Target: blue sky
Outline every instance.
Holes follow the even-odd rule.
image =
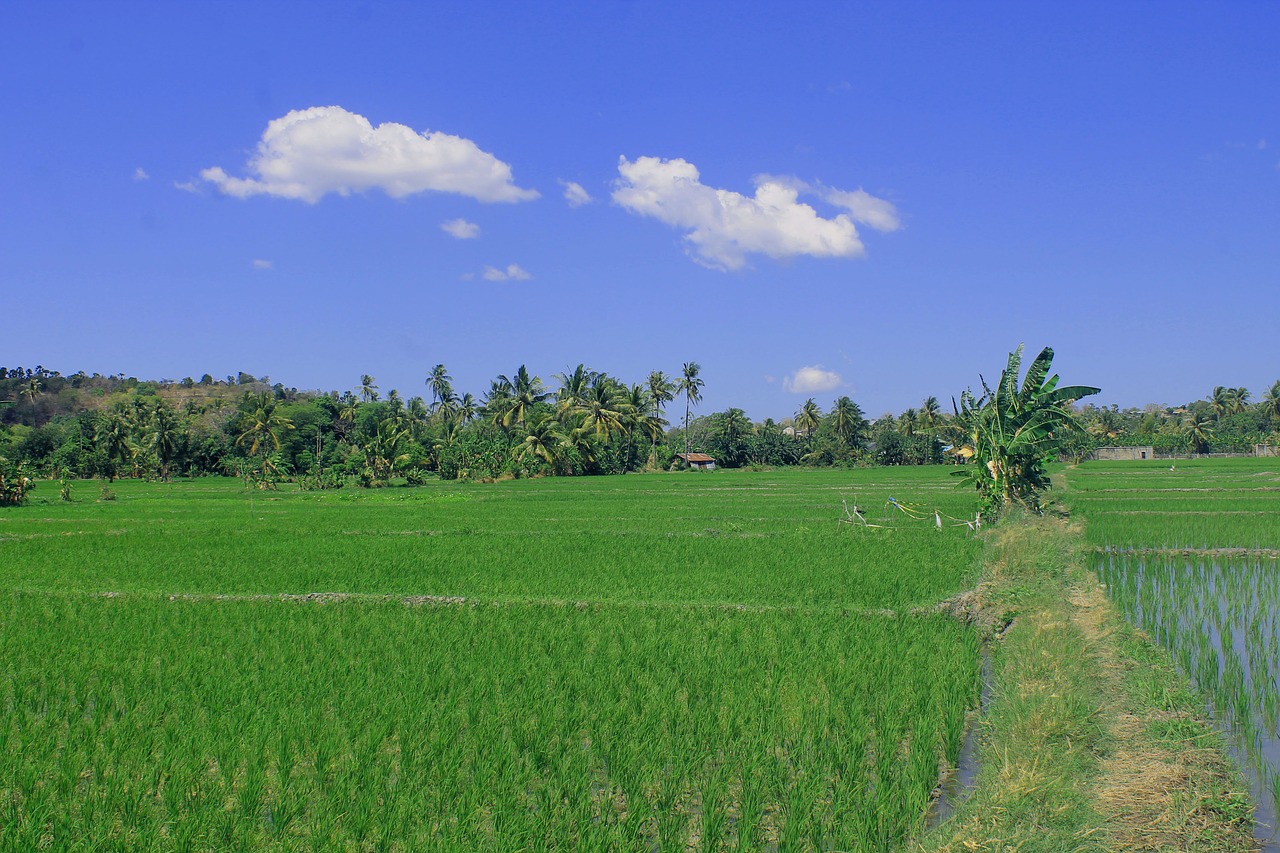
[[[848,393],[873,416],[949,396],[998,372],[1013,345],[1053,346],[1064,381],[1102,385],[1101,403],[1184,403],[1223,383],[1260,393],[1280,376],[1280,49],[1280,5],[1273,3],[923,3],[803,4],[602,2],[558,4],[37,3],[13,0],[0,6],[0,282],[6,318],[0,362],[161,378],[253,372],[300,388],[351,389],[363,372],[411,397],[435,362],[446,363],[459,390],[482,395],[492,377],[524,364],[546,380],[580,362],[631,381],[696,360],[707,383],[703,412],[741,406],[754,418],[790,416],[809,395],[824,406]]]

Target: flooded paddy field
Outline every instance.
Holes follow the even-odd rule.
[[[1109,594],[1133,624],[1166,649],[1203,696],[1211,713],[1226,733],[1236,761],[1249,780],[1256,805],[1257,836],[1270,849],[1278,849],[1276,828],[1280,825],[1280,569],[1280,459],[1244,459],[1151,463],[1085,464],[1068,474],[1072,510],[1086,521],[1087,536],[1094,549],[1093,563]]]

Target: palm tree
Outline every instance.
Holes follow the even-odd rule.
[[[823,413],[813,398],[808,398],[795,416],[795,427],[804,430],[806,442],[810,440],[813,433],[821,424]]]
[[[522,364],[518,369],[513,380],[501,375],[498,379],[511,389],[510,403],[503,415],[501,425],[508,428],[514,425],[522,425],[530,415],[534,406],[545,401],[550,395],[545,389],[539,377],[529,375],[526,366]]]
[[[868,426],[865,416],[860,407],[847,396],[843,396],[836,400],[832,411],[828,418],[833,432],[842,446],[846,451],[861,447],[864,443]]]
[[[368,473],[369,482],[374,485],[382,485],[411,458],[406,449],[409,438],[408,430],[400,426],[397,419],[389,418],[378,423],[374,432],[364,446],[366,469]]]
[[[753,425],[741,408],[731,408],[715,417],[715,435],[720,446],[720,452],[725,455],[725,464],[730,465],[738,465],[746,455],[743,444],[745,437],[754,431]]]
[[[1204,453],[1208,450],[1215,431],[1214,426],[1207,417],[1199,412],[1193,410],[1186,413],[1179,425],[1179,431],[1191,444],[1195,453]]]
[[[34,403],[34,399],[40,394],[43,386],[40,379],[33,375],[24,385],[21,392],[27,395],[30,403]]]
[[[248,446],[249,456],[257,456],[260,450],[265,451],[269,445],[275,452],[281,448],[279,436],[281,431],[295,429],[291,420],[278,413],[276,401],[268,395],[262,393],[255,400],[253,409],[245,414],[245,427],[236,440],[236,446]]]
[[[915,435],[916,429],[919,423],[919,416],[917,410],[913,408],[908,408],[903,412],[898,421],[899,431],[907,437],[911,437]]]
[[[145,437],[148,446],[155,454],[160,463],[161,475],[165,482],[169,481],[170,462],[178,455],[183,434],[176,417],[170,408],[162,402],[156,406],[152,414]]]
[[[563,373],[556,376],[562,385],[556,395],[557,399],[557,409],[562,420],[583,406],[589,396],[591,384],[597,376],[596,372],[587,368],[581,363],[570,373]]]
[[[627,414],[628,404],[628,396],[615,380],[603,374],[599,374],[594,377],[585,399],[575,411],[581,418],[578,428],[592,435],[606,444],[616,433],[624,431],[624,420]]]
[[[1244,411],[1251,396],[1247,388],[1243,387],[1239,387],[1231,390],[1231,413],[1234,414]]]
[[[452,378],[446,371],[445,365],[441,363],[434,366],[426,381],[432,392],[433,398],[433,409],[437,403],[445,398],[447,389],[449,389]]]
[[[1266,395],[1261,402],[1265,413],[1272,419],[1280,419],[1280,379],[1271,386]]]
[[[936,428],[941,419],[941,410],[939,402],[935,396],[930,396],[923,401],[922,406],[919,412],[919,418],[921,426],[925,431],[931,431]]]
[[[398,391],[393,388],[388,392],[386,400],[393,415],[398,415],[403,407],[403,401]]]
[[[116,475],[116,463],[122,463],[130,453],[130,449],[133,444],[131,426],[121,410],[117,409],[104,415],[99,416],[95,425],[94,436],[95,443],[102,451],[108,462],[108,479],[111,483]]]
[[[676,393],[676,385],[663,371],[652,371],[647,377],[647,389],[654,408],[654,415],[661,420],[663,413],[664,404],[673,400]]]
[[[514,393],[510,381],[504,376],[500,376],[491,381],[490,389],[487,393],[482,407],[484,415],[496,426],[502,426],[508,411],[512,404]]]
[[[686,462],[690,449],[690,441],[689,426],[691,406],[700,402],[702,397],[701,390],[705,386],[705,382],[699,377],[700,365],[695,362],[685,362],[683,366],[682,378],[677,381],[676,390],[677,394],[684,394],[686,401],[686,412],[684,422],[685,446],[685,452]]]
[[[471,393],[468,392],[463,394],[458,405],[458,417],[461,423],[467,423],[476,417],[478,409],[477,402]]]
[[[1210,400],[1211,405],[1215,415],[1215,420],[1220,421],[1222,417],[1230,412],[1232,408],[1232,403],[1233,389],[1222,386],[1216,386],[1213,390]]]
[[[441,390],[441,396],[435,414],[440,422],[447,425],[452,423],[458,418],[459,398],[450,385],[446,384]]]
[[[567,437],[562,431],[556,418],[548,414],[543,414],[526,424],[523,429],[523,435],[516,445],[515,458],[522,463],[540,460],[555,470],[563,460],[563,451],[567,442]]]
[[[365,403],[378,401],[378,387],[375,383],[376,379],[369,375],[361,375],[360,397]]]

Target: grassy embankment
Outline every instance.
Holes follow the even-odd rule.
[[[1225,758],[1223,737],[1206,721],[1204,703],[1172,665],[1169,654],[1125,621],[1090,568],[1081,524],[1053,516],[1011,519],[990,534],[988,568],[980,593],[985,631],[1001,638],[991,644],[995,688],[982,730],[981,769],[976,791],[953,819],[922,839],[915,849],[926,851],[1113,851],[1146,850],[1236,851],[1253,849],[1251,805],[1239,775]]]

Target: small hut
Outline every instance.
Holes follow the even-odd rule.
[[[677,458],[681,459],[690,469],[705,470],[714,470],[716,466],[714,458],[707,454],[694,452],[686,454],[682,453],[675,454]]]

